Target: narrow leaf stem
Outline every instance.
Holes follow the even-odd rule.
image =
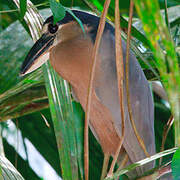
[[[112,176],[116,161],[117,161],[119,154],[121,148],[124,140],[125,132],[125,124],[124,107],[124,94],[123,85],[124,73],[123,56],[122,43],[121,34],[120,17],[119,4],[119,0],[115,0],[115,42],[116,60],[117,77],[118,83],[118,92],[120,105],[121,119],[122,123],[121,124],[121,136],[120,141],[118,145],[118,147],[112,161],[110,169],[107,176],[110,177]]]
[[[126,81],[126,89],[127,97],[127,101],[129,116],[131,123],[132,126],[137,139],[142,149],[147,157],[149,156],[149,154],[146,149],[146,147],[144,143],[142,138],[140,136],[137,130],[134,119],[132,113],[131,103],[129,89],[129,53],[130,47],[131,31],[132,22],[133,10],[134,4],[132,0],[130,2],[129,18],[128,27],[127,43],[126,52],[126,77],[125,75]]]
[[[88,180],[89,176],[89,153],[88,136],[88,129],[90,114],[91,100],[93,87],[93,83],[95,74],[95,70],[96,66],[98,52],[101,39],[104,30],[106,18],[106,14],[107,14],[110,3],[110,0],[106,0],[104,4],[104,6],[102,14],[100,19],[100,23],[99,24],[96,38],[95,43],[92,54],[92,62],[93,60],[92,66],[90,69],[90,78],[89,83],[87,100],[86,109],[85,119],[84,134],[84,162],[85,176],[85,180]]]

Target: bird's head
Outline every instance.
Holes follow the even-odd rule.
[[[46,20],[43,25],[42,31],[42,35],[40,38],[34,45],[29,52],[24,61],[22,65],[20,73],[22,76],[31,72],[37,69],[49,59],[49,55],[51,51],[51,49],[59,43],[60,43],[66,40],[66,39],[70,39],[74,37],[83,32],[79,24],[72,15],[68,12],[66,12],[65,18],[58,22],[54,25],[53,22],[53,18],[52,16],[47,19]],[[73,10],[74,15],[81,20],[83,26],[84,26],[85,30],[89,29],[90,32],[91,30],[92,39],[95,38],[99,21],[98,17],[93,15],[86,12],[81,11]]]

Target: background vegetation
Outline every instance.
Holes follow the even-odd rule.
[[[26,179],[48,179],[48,175],[43,172],[49,171],[60,176],[64,179],[83,179],[83,127],[84,113],[80,105],[71,98],[69,86],[60,78],[56,74],[48,64],[24,78],[19,76],[20,67],[27,53],[33,44],[28,26],[23,18],[26,8],[26,1],[21,0],[21,13],[17,8],[13,0],[0,0],[0,107],[0,113],[2,144],[6,158],[16,167],[17,171],[10,170],[8,161],[4,158],[2,147],[0,163],[2,170],[1,176],[11,179],[21,179],[20,174]],[[166,140],[164,149],[169,149],[180,145],[179,105],[180,79],[179,73],[180,41],[180,5],[178,0],[159,0],[159,4],[154,0],[144,1],[142,4],[139,0],[134,0],[136,10],[133,17],[133,24],[131,46],[139,61],[153,90],[155,109],[155,122],[156,148],[157,152],[161,151],[162,143],[162,139],[165,135],[163,131],[167,132],[169,125],[167,124],[169,119],[173,115],[175,119],[175,124],[169,128],[169,132]],[[90,142],[90,179],[99,179],[102,167],[103,155],[100,147],[90,131],[89,144]],[[103,7],[104,1],[100,0],[62,0],[61,3],[64,7],[81,9],[91,11],[99,15],[101,14]],[[121,26],[124,31],[123,36],[126,40],[130,0],[125,1],[120,0],[121,22]],[[49,9],[50,5],[48,0],[32,0],[32,2],[45,19],[52,13]],[[174,179],[178,179],[180,166],[179,157],[180,159],[179,151],[177,151],[173,159],[172,167]],[[111,1],[110,7],[108,13],[108,19],[114,22],[114,1]],[[164,156],[161,166],[172,161],[173,149],[170,155]],[[55,100],[52,96],[52,88],[59,92]],[[41,158],[45,159],[48,166],[36,161]],[[162,90],[160,82],[163,84],[166,94]],[[49,84],[49,78],[53,79],[53,83]],[[40,154],[35,155],[35,150]],[[157,161],[157,168],[160,162]],[[58,139],[59,134],[62,138]],[[155,158],[162,156],[158,155]]]

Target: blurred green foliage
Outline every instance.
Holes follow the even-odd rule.
[[[61,176],[60,163],[52,121],[48,101],[48,97],[45,88],[44,78],[41,70],[39,70],[23,79],[24,78],[19,77],[19,70],[22,62],[33,43],[29,35],[29,31],[25,21],[21,19],[19,12],[12,0],[0,0],[0,60],[0,120],[11,118],[21,132],[23,139],[27,138],[47,161],[56,172]],[[170,110],[166,102],[154,92],[155,112],[155,123],[156,145],[157,152],[159,152],[161,144],[163,127],[167,122],[171,114]],[[7,158],[14,164],[16,155],[18,164],[17,169],[23,176],[26,179],[41,179],[29,165],[28,159],[24,160],[11,144],[3,137],[4,150]],[[102,150],[92,134],[90,132],[90,180],[99,179],[102,165],[103,157]],[[169,0],[167,3],[170,10],[168,15],[174,14],[173,15],[173,19],[169,18],[171,31],[171,35],[175,42],[176,47],[178,47],[180,43],[179,33],[179,21],[180,15],[178,10],[179,4],[178,0]],[[134,42],[138,47],[143,47],[145,50],[141,53],[142,57],[148,61],[150,59],[155,60],[149,47],[149,41],[141,28],[134,28],[132,33]],[[103,1],[93,0],[88,1],[93,7],[89,7],[86,0],[76,0],[72,1],[67,0],[61,2],[64,7],[74,7],[87,10],[94,10],[94,12],[98,12],[102,11]],[[122,25],[126,30],[127,24],[127,19],[129,7],[129,0],[127,1],[120,1],[120,7],[122,14]],[[76,118],[76,125],[82,133],[83,130],[83,123],[84,115],[82,109],[78,103],[73,102],[73,107],[76,114],[81,117],[79,122]],[[168,149],[174,147],[174,132],[172,127],[166,140],[165,149]],[[49,7],[49,1],[45,0],[32,0],[39,10]],[[112,1],[110,7],[108,16],[113,22],[114,10],[114,1]],[[173,160],[173,167],[178,167],[179,158],[178,151]],[[146,65],[142,63],[143,69],[147,73],[147,77],[151,73]],[[173,155],[163,158],[163,163],[170,161]],[[41,115],[43,114],[51,127],[47,127]],[[50,11],[44,10],[40,12],[48,17]],[[159,3],[162,10],[164,7],[164,0],[160,0]],[[134,22],[140,21],[139,20],[136,12]],[[172,172],[176,174],[177,170],[176,169]],[[177,12],[177,13],[173,14],[173,10]],[[82,141],[82,137],[77,138]],[[157,70],[153,65],[156,72]],[[141,61],[141,58],[137,58]],[[8,129],[8,126],[4,127]],[[78,171],[82,171],[80,168]]]

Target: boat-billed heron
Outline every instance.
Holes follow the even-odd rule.
[[[81,21],[84,27],[85,33],[71,14],[67,12],[66,13],[65,17],[54,25],[53,24],[53,17],[49,17],[43,24],[42,35],[32,48],[26,58],[21,69],[21,74],[24,75],[33,71],[42,65],[46,60],[50,59],[50,63],[57,73],[71,84],[73,93],[85,111],[88,89],[88,84],[90,76],[90,69],[92,62],[91,56],[97,32],[99,21],[99,17],[82,11],[73,10],[73,12]],[[113,156],[117,149],[121,136],[121,119],[116,70],[115,51],[115,42],[114,27],[108,23],[106,23],[101,42],[98,54],[98,61],[95,76],[95,81],[93,87],[93,91],[90,118],[90,127],[94,135],[100,144],[104,153]],[[138,132],[145,144],[147,150],[150,155],[155,154],[154,123],[154,108],[151,91],[146,78],[134,54],[130,51],[129,74],[129,88],[132,112]],[[129,160],[126,165],[133,162],[146,158],[144,152],[140,146],[130,122],[127,105],[126,93],[126,89],[124,84],[125,134],[125,136],[119,157],[120,162],[127,153]],[[136,169],[133,176],[140,175],[153,167],[154,163],[153,162]],[[125,57],[126,43],[122,40],[123,53]],[[126,62],[124,57],[124,67]],[[126,83],[124,78],[124,83]]]

